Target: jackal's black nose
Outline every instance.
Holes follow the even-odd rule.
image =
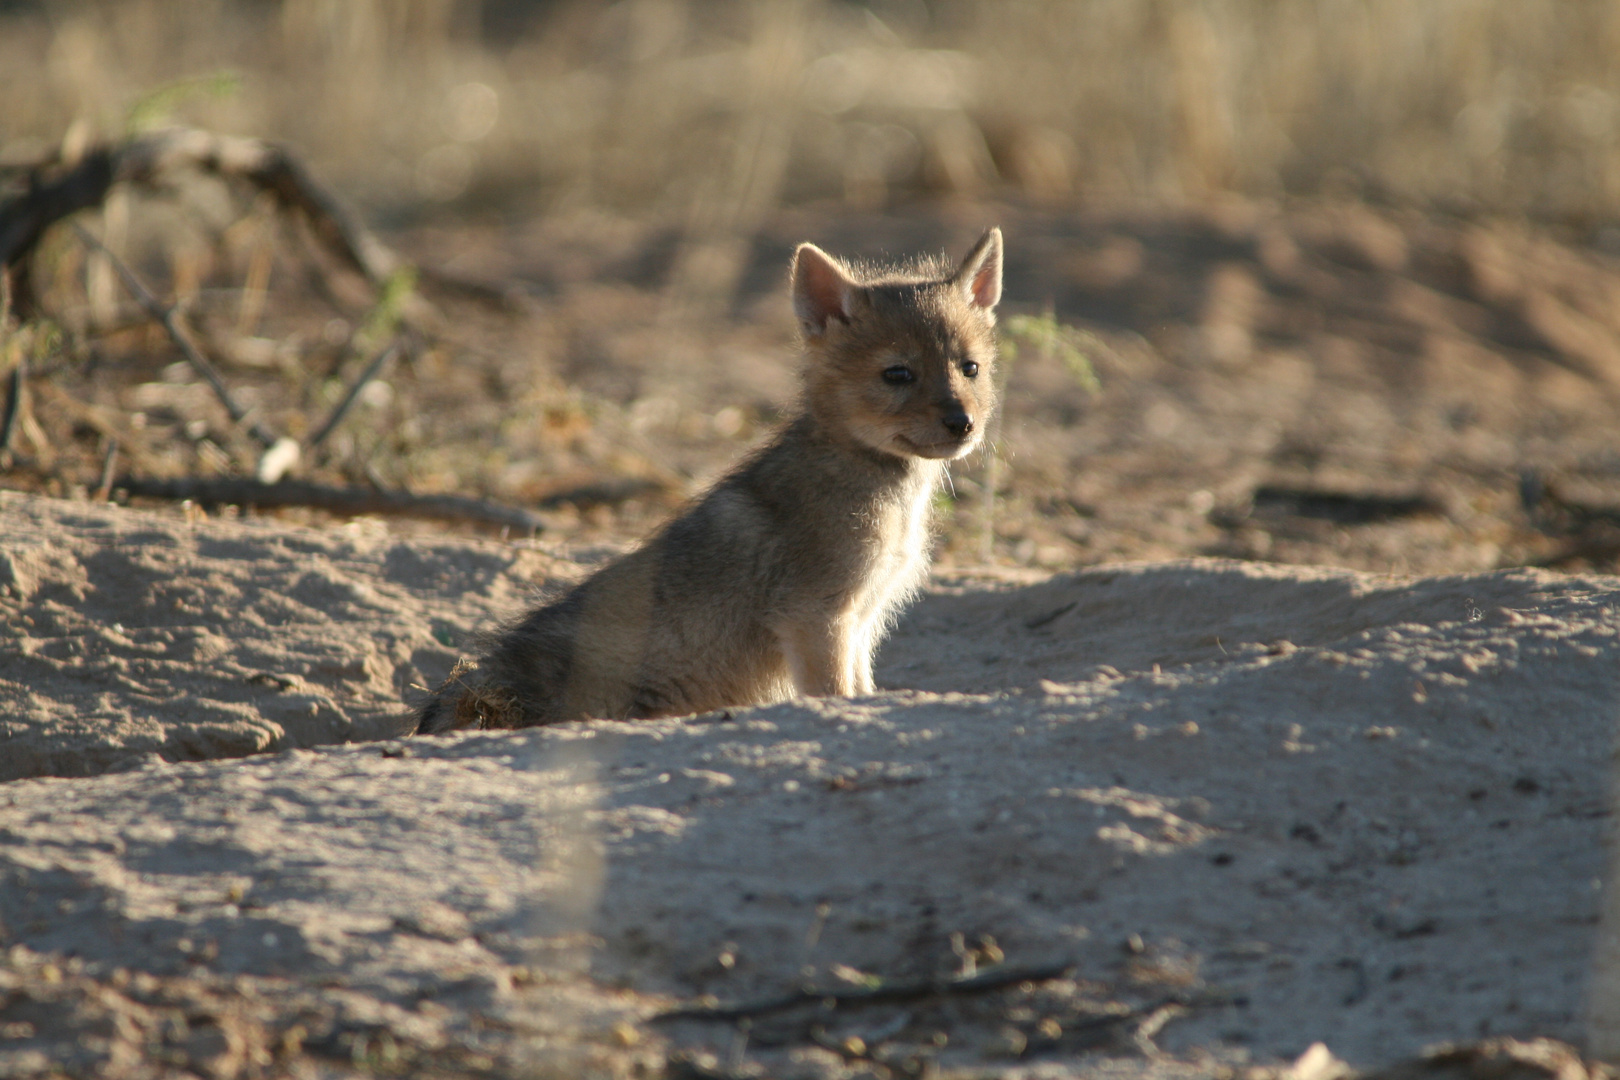
[[[942,416],[943,426],[955,437],[960,438],[965,436],[973,430],[973,423],[970,417],[960,409],[948,411]]]

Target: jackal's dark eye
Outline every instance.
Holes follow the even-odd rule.
[[[911,369],[903,365],[895,365],[883,370],[881,377],[888,384],[897,386],[909,384],[915,380],[915,375]]]
[[[964,375],[970,379],[975,377],[979,371],[979,363],[970,360],[965,362],[961,366],[961,370]]]

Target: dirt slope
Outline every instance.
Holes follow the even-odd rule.
[[[872,1055],[946,1066],[1204,1075],[1245,1062],[1291,1059],[1319,1038],[1357,1067],[1403,1060],[1433,1041],[1506,1033],[1578,1039],[1601,909],[1613,721],[1620,692],[1620,581],[1525,570],[1422,579],[1201,560],[1040,574],[946,575],[914,609],[882,656],[880,695],[659,722],[574,724],[527,732],[296,749],[397,731],[400,685],[443,673],[459,636],[581,565],[542,543],[402,539],[361,525],[335,532],[173,516],[6,495],[4,765],[9,774],[122,772],[81,779],[18,779],[0,789],[0,926],[9,945],[0,1064],[22,1076],[65,1053],[144,1076],[177,1053],[227,1076],[337,1061],[497,1071],[535,1065],[612,1073],[680,1051],[802,1076],[873,1075]],[[743,1041],[730,1023],[646,1021],[659,1006],[708,994],[729,1002],[772,997],[807,980],[825,989],[1072,959],[1072,975],[983,995],[760,1016]],[[174,762],[284,749],[240,761]]]

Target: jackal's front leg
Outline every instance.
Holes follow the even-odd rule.
[[[800,622],[784,622],[774,628],[796,692],[799,696],[852,696],[870,689],[869,659],[866,667],[861,664],[853,629],[846,620],[809,620]]]
[[[876,688],[873,673],[873,661],[876,648],[877,627],[874,622],[868,621],[854,635],[851,643],[853,678],[853,694],[862,696],[876,693]]]

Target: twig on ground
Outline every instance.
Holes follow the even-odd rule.
[[[110,499],[114,478],[114,472],[117,462],[119,447],[119,441],[115,438],[109,438],[101,469],[97,486],[94,497],[96,502],[105,502]]]
[[[13,446],[27,390],[26,379],[27,356],[20,356],[17,364],[10,373],[7,380],[7,395],[3,417],[0,417],[0,469],[10,469],[15,457]]]
[[[381,349],[355,380],[344,397],[324,423],[308,439],[306,445],[311,450],[318,448],[339,424],[344,420],[365,387],[401,350],[403,343],[398,336]]]
[[[1077,961],[1066,961],[1027,967],[997,968],[965,978],[937,978],[875,986],[828,989],[803,988],[772,998],[734,1005],[688,1006],[665,1011],[650,1018],[653,1023],[680,1019],[725,1021],[769,1015],[805,1005],[859,1006],[917,1000],[938,997],[981,994],[1025,982],[1041,982],[1062,978],[1076,970]]]
[[[624,478],[589,483],[550,493],[536,500],[536,505],[549,509],[572,503],[578,510],[600,505],[613,505],[644,496],[665,494],[671,490],[669,486],[657,480],[644,478]]]
[[[446,495],[419,495],[398,491],[379,491],[290,480],[269,484],[246,478],[203,478],[147,479],[125,476],[111,486],[137,497],[192,501],[204,506],[235,505],[266,507],[306,506],[346,515],[382,514],[477,522],[539,532],[545,527],[540,516],[529,510],[464,496]]]
[[[128,266],[93,234],[75,222],[73,227],[82,242],[105,255],[131,294],[152,317],[159,321],[189,363],[209,384],[215,395],[225,407],[232,420],[240,425],[257,441],[267,448],[276,444],[277,436],[257,420],[249,421],[249,411],[235,400],[217,370],[193,344],[180,323],[176,305],[165,306],[152,294]]]

